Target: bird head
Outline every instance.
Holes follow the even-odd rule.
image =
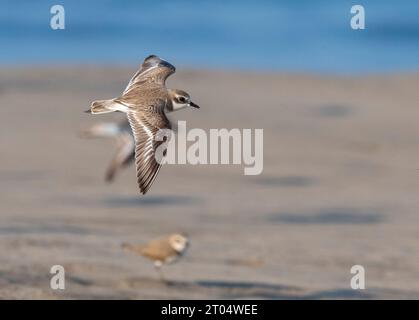
[[[184,91],[176,89],[172,90],[169,90],[169,94],[171,99],[172,105],[172,111],[174,111],[188,107],[200,108],[198,105],[191,101],[190,95]]]
[[[189,244],[189,241],[187,236],[183,234],[173,234],[169,237],[169,241],[170,245],[176,252],[181,253],[184,251],[185,251]]]

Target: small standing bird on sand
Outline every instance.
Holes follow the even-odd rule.
[[[80,136],[84,138],[112,138],[115,140],[117,147],[117,151],[111,162],[111,163],[106,171],[105,178],[106,182],[112,182],[115,176],[116,172],[130,164],[134,160],[135,154],[135,142],[128,120],[124,120],[123,122],[117,123],[113,122],[96,124],[85,130],[81,131]]]
[[[172,235],[152,241],[145,245],[134,245],[126,243],[122,243],[122,248],[128,251],[131,251],[137,254],[145,257],[154,262],[154,266],[159,274],[161,280],[164,280],[164,277],[161,268],[164,264],[169,264],[174,262],[182,256],[185,252],[189,245],[189,241],[188,237],[184,234],[172,234]]]
[[[161,167],[161,163],[156,158],[156,149],[166,141],[158,141],[156,137],[160,129],[171,129],[171,125],[165,114],[166,113],[179,110],[188,107],[200,108],[199,106],[192,102],[189,94],[181,90],[167,89],[165,85],[166,79],[175,72],[175,67],[169,63],[152,54],[145,59],[139,70],[137,71],[120,97],[108,100],[95,101],[91,104],[90,111],[93,115],[118,111],[126,113],[135,138],[135,155],[137,175],[137,181],[141,192],[145,194],[149,189],[153,183]]]

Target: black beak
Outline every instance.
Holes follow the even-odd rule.
[[[189,105],[192,107],[197,108],[199,109],[200,107],[196,104],[192,102],[191,101]]]

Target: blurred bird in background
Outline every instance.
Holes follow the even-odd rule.
[[[152,261],[158,273],[161,280],[165,281],[161,268],[165,264],[170,264],[178,260],[185,252],[189,245],[189,239],[185,234],[175,233],[163,238],[158,239],[150,241],[147,245],[133,245],[128,243],[124,243],[121,245],[124,250],[129,251],[142,256]]]
[[[113,181],[117,172],[121,169],[129,165],[135,159],[135,141],[128,120],[125,120],[119,123],[115,122],[104,122],[96,124],[85,130],[81,131],[80,136],[84,138],[110,138],[114,140],[116,144],[116,152],[105,174],[105,179],[108,183]]]

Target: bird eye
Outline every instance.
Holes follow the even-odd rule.
[[[179,101],[183,103],[186,102],[186,101],[185,97],[179,97]]]

